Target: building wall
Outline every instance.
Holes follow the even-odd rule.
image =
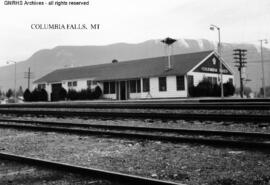
[[[151,98],[165,98],[182,97],[187,97],[187,88],[186,77],[185,80],[185,90],[179,91],[177,91],[176,80],[176,76],[167,76],[167,91],[159,91],[159,78],[157,77],[150,78],[150,92],[148,93],[143,93],[142,97],[145,98],[149,98],[149,94]]]
[[[129,95],[129,99],[137,99],[164,98],[172,98],[187,97],[188,95],[187,76],[184,76],[185,86],[185,90],[177,91],[176,76],[168,76],[166,77],[167,83],[167,90],[165,91],[159,91],[159,77],[153,77],[149,78],[150,86],[150,92],[142,92],[143,88],[143,83],[141,77],[141,92],[139,93],[130,93]],[[87,80],[92,80],[90,79],[80,79],[76,80],[71,80],[60,82],[58,83],[62,83],[62,87],[66,89],[68,91],[69,87],[68,86],[68,82],[71,81],[77,81],[77,85],[76,87],[72,87],[74,90],[79,91],[82,89],[86,89],[87,87]],[[219,74],[205,73],[194,72],[190,72],[186,75],[192,75],[194,78],[194,85],[196,86],[205,77],[215,77],[218,79]],[[115,94],[103,94],[102,98],[107,99],[116,99],[117,97],[116,92],[117,94],[117,89]],[[225,83],[230,80],[228,79],[230,78],[234,79],[233,75],[223,75],[223,82]],[[47,90],[49,97],[49,101],[50,99],[51,89],[51,84],[46,84],[46,92]],[[103,92],[103,83],[101,82],[96,85],[99,85]],[[37,83],[36,85],[33,87],[37,87]],[[96,86],[92,86],[93,89]]]

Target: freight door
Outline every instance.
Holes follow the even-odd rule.
[[[60,95],[59,97],[62,86],[62,84],[60,83],[55,83],[57,84],[52,84],[52,90],[51,97],[51,101],[59,101],[60,99]]]

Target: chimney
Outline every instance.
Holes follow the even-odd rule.
[[[168,65],[166,69],[166,70],[170,70],[172,69],[171,60],[171,47],[173,43],[177,41],[176,39],[173,39],[169,37],[168,37],[163,40],[160,41],[165,44],[167,46],[168,58]]]

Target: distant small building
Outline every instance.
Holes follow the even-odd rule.
[[[57,91],[61,86],[67,90],[72,89],[78,90],[90,88],[94,88],[96,85],[100,86],[103,92],[103,98],[123,100],[131,99],[164,98],[171,98],[188,97],[188,87],[193,85],[195,86],[201,81],[206,78],[213,83],[219,83],[219,71],[220,61],[217,54],[213,51],[204,51],[202,52],[190,53],[171,56],[171,69],[168,68],[168,59],[166,56],[128,61],[123,62],[119,61],[106,64],[59,69],[52,72],[35,81],[34,80],[34,85],[46,89],[49,95],[49,99],[51,99],[50,95],[52,91]],[[233,82],[234,80],[233,71],[222,59],[223,79],[224,83],[228,81]]]

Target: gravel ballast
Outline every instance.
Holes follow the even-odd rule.
[[[10,129],[0,129],[0,151],[55,161],[108,170],[155,178],[193,185],[205,184],[214,185],[220,184],[223,185],[251,185],[255,184],[266,185],[270,183],[270,154],[257,152],[243,151],[227,148],[217,148],[200,145],[175,144],[156,141],[115,139],[109,138],[102,138],[91,136],[86,136],[70,135],[55,133],[29,132]]]
[[[59,122],[74,123],[97,124],[109,125],[138,126],[154,127],[169,128],[197,129],[206,130],[216,130],[231,131],[254,132],[270,133],[270,122],[253,123],[255,122],[243,122],[221,121],[205,121],[193,120],[195,121],[189,120],[171,120],[149,119],[110,119],[106,118],[94,119],[70,118],[58,118],[50,116],[37,117],[29,116],[24,116],[20,117],[16,117],[16,119],[23,120],[31,120]],[[0,118],[14,119],[14,116],[10,115],[0,115]]]
[[[1,108],[1,110],[14,110],[45,111],[54,111],[75,112],[105,112],[134,113],[157,113],[164,114],[168,113],[183,114],[211,114],[232,115],[268,115],[270,114],[270,110],[243,110],[223,109],[216,109],[212,110],[202,109],[198,109],[194,110],[190,109],[143,109],[145,108],[136,109],[114,108],[116,109],[104,108],[42,108],[38,107],[36,108]]]
[[[82,176],[69,173],[60,172],[60,171],[46,169],[42,168],[38,168],[34,166],[31,166],[15,162],[4,160],[0,160],[0,184],[3,185],[9,185],[7,184],[14,185],[51,185],[90,185],[88,184],[95,185],[117,185],[111,183],[108,181],[91,178],[82,177]],[[121,184],[116,184],[119,185]]]

